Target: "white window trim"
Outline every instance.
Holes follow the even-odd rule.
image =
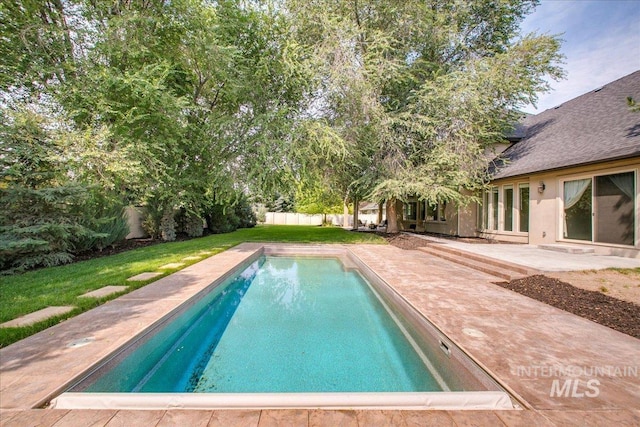
[[[486,227],[483,227],[482,221],[479,225],[480,231],[487,234],[497,234],[519,236],[528,236],[530,232],[523,232],[519,231],[520,225],[520,211],[519,207],[520,195],[519,190],[521,185],[531,188],[529,181],[514,181],[496,185],[494,185],[484,192],[481,206],[482,212],[479,220],[486,216]],[[511,188],[513,192],[512,221],[512,231],[505,230],[504,199],[504,193],[506,188]],[[497,189],[498,195],[498,223],[495,229],[491,228],[493,224],[493,191]],[[529,205],[531,201],[529,197]]]
[[[520,192],[521,188],[529,188],[529,200],[528,198],[529,214],[527,218],[528,222],[528,229],[530,224],[531,202],[531,187],[529,182],[517,182],[515,185],[514,192],[518,194],[515,195],[514,206],[515,210],[514,233],[521,235],[529,235],[529,231],[520,231],[521,227],[521,223],[520,219],[521,215],[520,209],[521,203],[520,196]]]

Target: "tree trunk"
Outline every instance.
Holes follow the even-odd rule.
[[[349,213],[348,204],[348,200],[345,196],[345,198],[343,202],[343,226],[344,228],[348,228],[349,226]]]
[[[359,229],[359,221],[358,217],[359,205],[359,199],[358,197],[354,197],[354,205],[353,224],[353,230],[356,231]]]
[[[387,218],[387,233],[399,233],[397,210],[397,202],[395,198],[387,200],[386,214]]]
[[[377,225],[381,224],[383,220],[383,203],[379,203],[378,206]]]

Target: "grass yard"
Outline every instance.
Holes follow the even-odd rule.
[[[358,233],[335,227],[291,226],[260,226],[250,229],[244,229],[231,233],[207,236],[186,241],[159,244],[108,256],[56,267],[47,268],[12,276],[0,276],[0,324],[48,306],[76,306],[75,310],[63,316],[55,317],[28,327],[12,328],[0,328],[0,347],[3,347],[49,327],[65,319],[79,314],[118,296],[136,289],[199,261],[243,242],[339,243],[364,243],[385,244],[385,240],[371,233]],[[83,294],[109,285],[125,285],[129,288],[121,293],[98,299],[78,297]],[[143,282],[127,282],[126,279],[141,272],[162,272],[162,276]],[[164,264],[184,262],[183,267],[159,270]],[[188,256],[196,259],[184,260]]]

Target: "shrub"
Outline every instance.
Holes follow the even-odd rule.
[[[82,206],[78,208],[83,216],[83,225],[98,234],[88,237],[75,239],[74,248],[74,252],[79,252],[96,249],[101,251],[105,248],[111,246],[120,241],[124,240],[129,232],[129,228],[125,211],[125,206],[123,202],[116,197],[110,197],[107,194],[94,192],[93,196]]]
[[[251,228],[255,226],[257,222],[256,216],[246,197],[241,196],[235,206],[235,215],[238,219],[238,228]]]
[[[209,231],[215,234],[231,232],[237,229],[239,222],[234,210],[221,204],[213,204],[208,208],[207,220]]]
[[[205,218],[210,232],[214,234],[232,232],[239,228],[250,228],[256,226],[256,217],[248,202],[247,198],[242,194],[233,205],[212,202],[205,210]]]
[[[267,208],[262,205],[258,207],[256,212],[255,213],[257,221],[261,223],[265,223],[266,221]]]
[[[193,213],[187,211],[186,208],[181,208],[176,215],[177,228],[178,232],[184,233],[190,237],[199,237],[203,235],[204,228],[203,225],[203,219],[199,216]]]
[[[141,225],[144,231],[153,239],[158,239],[161,235],[161,223],[163,215],[163,211],[162,208],[155,198],[150,198],[144,206],[143,219]]]

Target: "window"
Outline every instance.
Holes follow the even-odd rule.
[[[486,230],[488,227],[488,220],[489,198],[489,193],[484,191],[483,196],[482,205],[478,208],[479,214],[479,219],[478,223],[480,224],[481,230]]]
[[[446,221],[445,212],[446,207],[446,203],[439,203],[434,205],[426,204],[426,221]]]
[[[530,197],[528,184],[519,184],[519,209],[518,207],[519,215],[519,232],[529,232],[529,197]]]
[[[446,209],[446,202],[445,204],[444,202],[437,205],[438,219],[440,221],[446,221],[445,211]]]
[[[408,202],[404,204],[404,220],[414,220],[414,222],[417,218],[417,202],[413,201],[415,202]]]
[[[498,197],[498,187],[492,187],[490,195],[490,211],[491,213],[489,219],[489,229],[494,230],[498,230],[498,216],[499,212],[498,205],[499,198]]]
[[[508,185],[503,187],[503,209],[504,227],[504,231],[513,231],[513,223],[514,193],[512,185]]]
[[[482,220],[482,229],[487,230],[498,230],[498,187],[493,187],[483,194],[483,206],[481,218]]]
[[[427,204],[426,216],[426,220],[429,221],[433,221],[437,220],[437,216],[438,212],[437,209],[437,205],[435,205]]]
[[[636,179],[634,171],[614,174],[596,176],[592,178],[570,180],[563,182],[563,201],[564,205],[563,236],[568,239],[581,240],[624,245],[634,245],[635,239],[635,199],[636,195],[635,184]]]
[[[489,230],[509,232],[520,232],[527,233],[529,229],[529,183],[523,183],[517,184],[513,183],[499,186],[492,187],[483,194],[482,208],[478,210],[478,223],[483,230]]]

